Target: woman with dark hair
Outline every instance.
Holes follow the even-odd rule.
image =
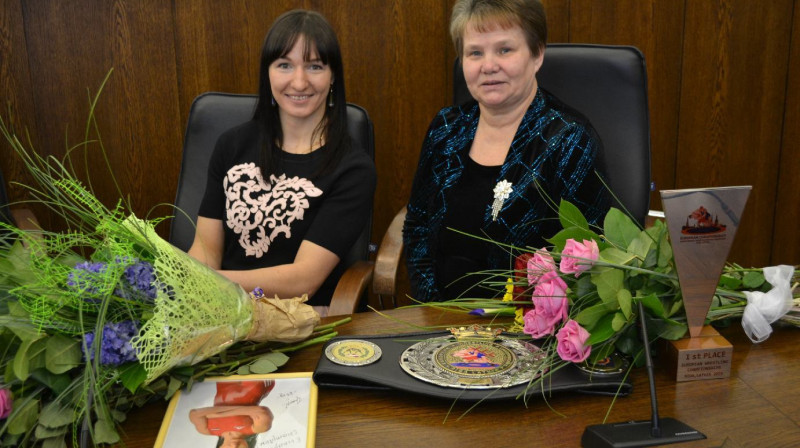
[[[271,27],[264,41],[261,58],[258,104],[252,120],[225,132],[219,139],[210,163],[207,188],[199,212],[196,237],[188,253],[248,290],[261,287],[266,295],[287,298],[308,294],[312,305],[323,315],[343,269],[338,265],[368,221],[376,180],[375,167],[370,157],[359,148],[352,148],[348,133],[343,63],[337,38],[329,23],[317,12],[294,10],[281,15]]]
[[[450,25],[450,33],[461,61],[467,86],[475,101],[441,110],[430,125],[421,153],[408,206],[404,230],[404,242],[413,298],[422,302],[468,297],[484,297],[496,295],[497,288],[475,287],[485,280],[504,282],[505,278],[493,278],[513,266],[507,246],[543,248],[545,238],[553,236],[559,227],[556,207],[562,198],[581,208],[590,224],[597,224],[609,209],[611,196],[596,173],[602,173],[602,144],[595,130],[586,118],[537,85],[536,75],[545,58],[547,30],[544,8],[538,0],[457,0],[454,5]],[[474,236],[490,239],[498,244],[486,242]]]

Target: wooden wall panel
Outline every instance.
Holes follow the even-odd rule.
[[[569,42],[635,46],[644,54],[648,78],[649,109],[651,128],[651,177],[657,189],[651,195],[651,208],[660,210],[660,198],[657,190],[674,188],[674,180],[679,98],[681,83],[680,73],[681,65],[683,15],[684,4],[683,0],[571,0]]]
[[[770,260],[769,249],[772,245],[773,217],[777,187],[776,168],[779,160],[793,0],[758,2],[744,0],[687,2],[682,79],[679,142],[676,166],[676,186],[680,188],[738,185],[753,185],[752,191],[729,258],[745,265],[766,265]]]
[[[0,116],[8,127],[16,128],[16,133],[23,133],[26,127],[32,127],[35,123],[30,71],[26,47],[24,23],[20,0],[1,0],[0,5]],[[13,200],[21,200],[25,195],[23,189],[11,183],[12,180],[29,184],[31,180],[19,159],[10,155],[4,139],[0,139],[0,164],[9,197]],[[38,147],[35,132],[31,132],[33,146]]]
[[[791,38],[791,49],[789,53],[789,66],[787,80],[787,90],[784,104],[783,133],[778,174],[778,187],[774,213],[774,226],[770,264],[800,264],[800,234],[798,230],[800,219],[800,151],[800,3],[795,1]]]
[[[175,19],[178,77],[179,81],[181,112],[181,123],[185,126],[192,100],[199,94],[209,91],[217,91],[233,93],[257,93],[260,67],[260,58],[263,41],[272,23],[282,13],[295,8],[308,8],[308,2],[300,0],[285,0],[264,2],[260,0],[239,0],[223,3],[212,0],[175,2]]]
[[[318,9],[336,25],[345,57],[348,100],[366,108],[374,122],[376,143],[376,164],[378,176],[373,227],[373,241],[378,243],[395,214],[407,203],[421,147],[428,125],[438,110],[450,103],[451,95],[452,45],[445,24],[450,13],[447,0],[429,1],[421,8],[418,2],[375,0],[366,1],[350,0],[334,3],[321,1]],[[401,281],[399,297],[403,298],[408,291],[407,282]]]
[[[344,54],[348,100],[367,108],[375,124],[379,181],[372,238],[377,242],[396,211],[406,203],[425,129],[437,110],[451,102],[452,62],[455,55],[447,30],[453,0],[235,0],[224,2],[209,0],[163,2],[156,0],[2,0],[0,8],[0,101],[10,104],[17,122],[29,126],[41,154],[64,154],[64,131],[69,130],[71,143],[81,140],[88,110],[87,89],[94,92],[109,69],[115,70],[98,107],[98,121],[121,191],[133,201],[136,213],[144,214],[154,205],[174,200],[185,122],[192,99],[203,91],[256,92],[260,49],[269,26],[280,13],[293,8],[312,8],[324,13],[338,33]],[[635,45],[646,57],[649,81],[653,174],[658,189],[740,184],[755,186],[732,257],[743,264],[800,263],[800,246],[796,230],[798,193],[798,132],[794,124],[800,120],[800,42],[798,0],[751,1],[747,0],[543,0],[549,19],[549,41]],[[98,157],[89,161],[98,193],[108,203],[119,196]],[[4,143],[0,166],[9,178],[22,179],[22,169],[7,157]],[[164,207],[153,212],[157,217],[171,213]],[[789,48],[794,8],[794,45]],[[780,177],[773,167],[782,162]]]
[[[144,217],[155,204],[173,201],[177,178],[168,175],[170,168],[179,166],[180,153],[169,148],[179,148],[182,134],[179,124],[176,86],[177,82],[172,32],[172,12],[170,4],[156,0],[100,2],[88,0],[67,2],[35,0],[23,2],[33,96],[40,153],[61,156],[65,153],[65,132],[70,145],[83,141],[89,107],[87,94],[96,92],[108,71],[114,70],[98,104],[96,116],[111,166],[122,194],[118,192],[97,147],[92,147],[88,163],[92,186],[100,199],[112,207],[120,196],[132,199],[133,211]]]

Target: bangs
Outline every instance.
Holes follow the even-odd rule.
[[[484,11],[476,10],[473,15],[469,18],[467,27],[471,28],[482,33],[490,31],[499,27],[504,30],[517,26],[521,26],[519,19],[513,12],[507,11],[497,12],[499,11]]]
[[[326,46],[322,33],[316,32],[317,28],[309,26],[307,30],[303,29],[298,29],[291,32],[284,36],[276,36],[276,48],[268,53],[269,59],[273,61],[280,58],[286,57],[300,39],[303,39],[303,61],[308,62],[318,58],[323,64],[329,65],[331,52],[329,46]]]

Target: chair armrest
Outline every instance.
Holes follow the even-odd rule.
[[[347,269],[339,280],[332,296],[331,302],[328,314],[330,316],[354,314],[358,304],[373,276],[374,263],[367,261],[358,261]]]
[[[30,209],[24,208],[18,208],[16,209],[11,209],[10,212],[18,229],[25,231],[37,231],[42,229],[36,217]]]
[[[652,210],[652,209],[648,211],[648,215],[645,218],[645,228],[650,227],[654,224],[656,220],[665,220],[665,215],[663,211],[657,210]]]
[[[396,292],[396,282],[398,269],[403,249],[402,230],[406,215],[406,207],[403,207],[394,217],[383,238],[376,255],[373,283],[373,292],[379,295],[394,296]]]

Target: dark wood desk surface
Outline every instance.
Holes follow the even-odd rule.
[[[319,393],[316,447],[361,447],[390,446],[394,448],[427,446],[444,447],[512,447],[523,446],[578,447],[584,428],[588,425],[601,423],[612,402],[611,398],[568,393],[536,398],[527,402],[483,403],[471,410],[467,404],[394,392],[344,390],[320,388]],[[797,355],[800,341],[800,328],[779,328],[765,343],[754,345],[748,340],[738,324],[720,332],[734,345],[731,378],[677,383],[664,370],[658,367],[656,376],[660,416],[679,419],[706,434],[709,439],[675,446],[695,447],[800,447],[800,359]],[[153,447],[167,403],[157,403],[132,412],[124,426],[126,447]],[[637,368],[632,374],[635,389],[629,397],[619,397],[609,413],[608,422],[650,419],[650,407],[646,371]],[[353,321],[339,328],[339,334],[362,335],[413,331],[409,327],[374,313],[353,315]],[[420,325],[439,325],[475,322],[475,318],[428,309],[393,310],[387,315]],[[321,352],[321,345],[294,354],[282,371],[313,371]]]

